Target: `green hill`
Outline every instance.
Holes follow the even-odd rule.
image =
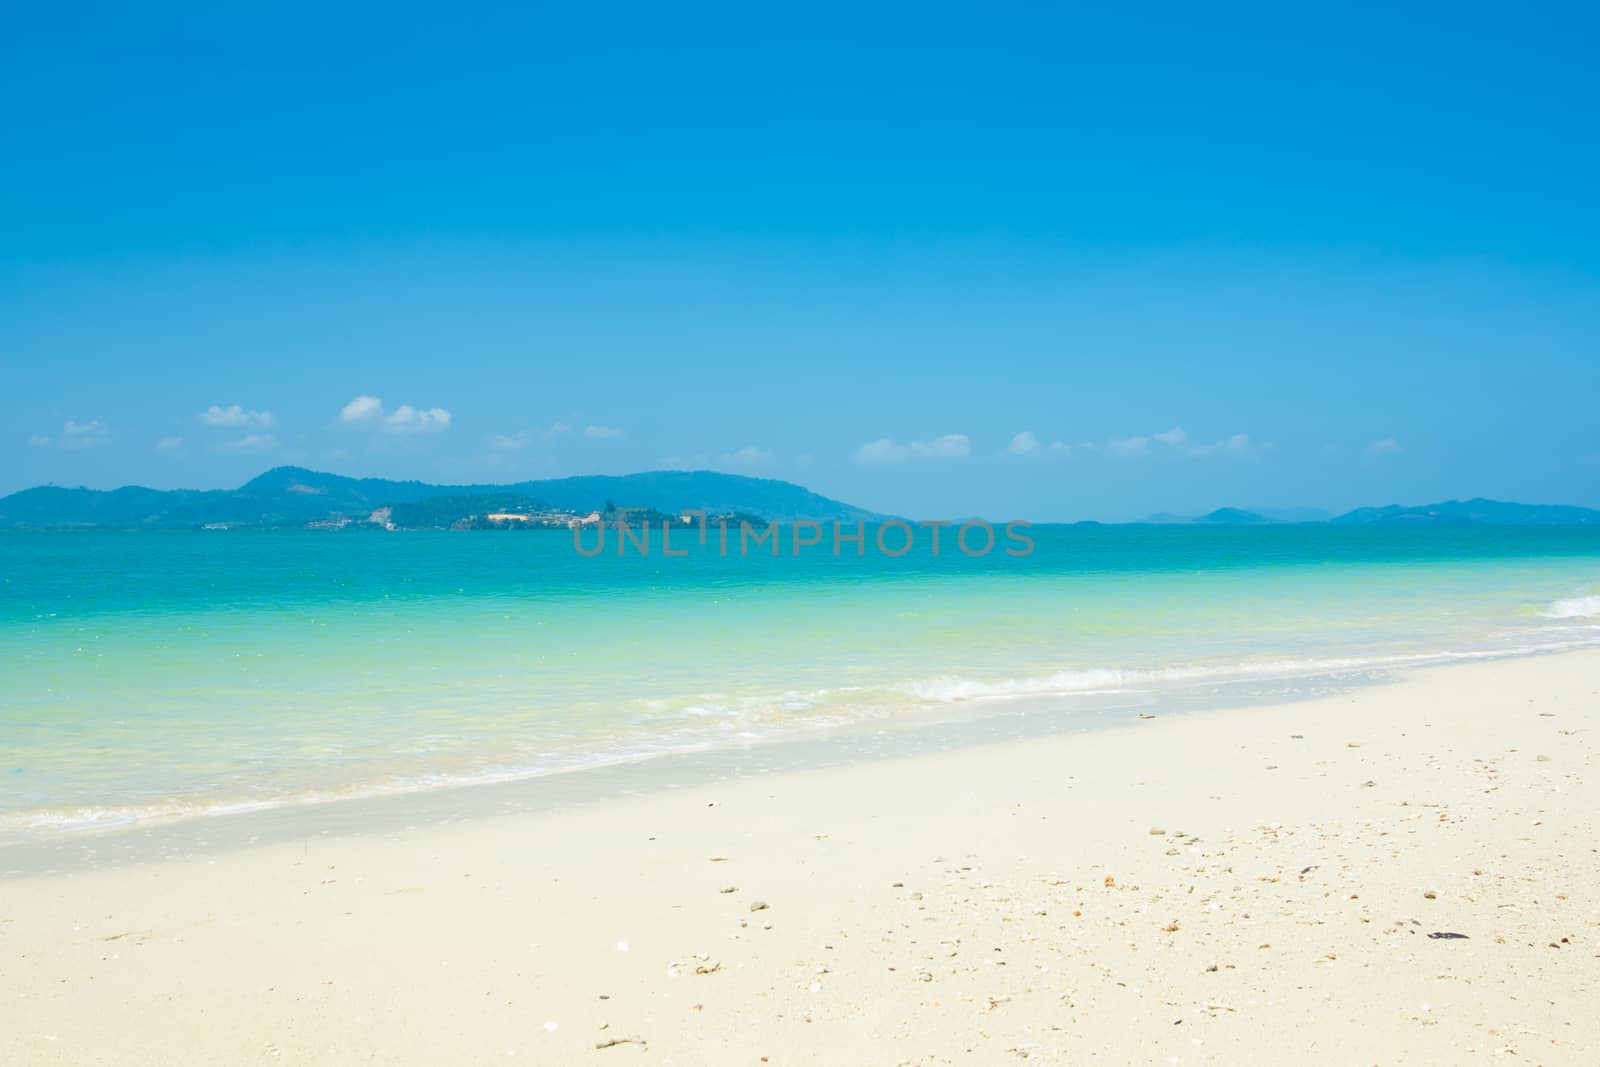
[[[874,521],[884,516],[820,495],[792,483],[705,471],[660,471],[618,476],[584,476],[502,485],[439,486],[421,482],[351,478],[293,467],[278,467],[233,490],[157,490],[132,486],[109,491],[48,486],[24,490],[0,499],[0,527],[182,528],[214,524],[247,525],[299,525],[313,521],[366,518],[375,509],[449,499],[448,512],[470,511],[477,505],[462,498],[486,498],[480,502],[490,507],[511,498],[536,502],[549,508],[581,512],[600,510],[607,504],[673,513],[701,508],[713,513],[741,512],[773,520]],[[402,510],[434,524],[442,507],[432,505]]]

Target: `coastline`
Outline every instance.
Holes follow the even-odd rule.
[[[1393,681],[1409,672],[1470,663],[1556,655],[1598,647],[1592,637],[1524,647],[1338,659],[1285,661],[1227,669],[1176,669],[1173,681],[1122,671],[1090,671],[1105,688],[964,694],[889,718],[795,723],[788,731],[592,757],[554,770],[511,768],[484,774],[357,784],[342,791],[217,802],[205,807],[153,804],[142,810],[89,810],[19,813],[0,819],[0,878],[182,856],[216,849],[543,811],[756,775],[867,764],[974,746],[1052,738],[1127,726],[1158,715],[1190,715],[1319,699]]]
[[[318,834],[0,880],[0,998],[21,1006],[0,1057],[14,1063],[335,1062],[622,1062],[642,1055],[666,1063],[1054,1061],[1225,1063],[1247,1058],[1458,1062],[1513,1050],[1527,1062],[1588,1063],[1600,1057],[1600,1027],[1583,1007],[1600,993],[1600,780],[1594,773],[1600,651],[1579,651],[1413,670],[1388,683],[1287,704],[1169,715],[1112,728],[977,744],[843,766],[787,769],[505,815],[465,808],[455,820],[392,821],[365,833]]]

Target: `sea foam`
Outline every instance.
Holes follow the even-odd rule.
[[[1558,600],[1543,612],[1545,617],[1557,619],[1600,618],[1600,595],[1585,595]]]

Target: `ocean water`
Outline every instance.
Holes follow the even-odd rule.
[[[946,542],[936,558],[925,538],[905,557],[831,555],[829,545],[742,558],[688,542],[688,557],[579,555],[567,533],[141,532],[6,533],[0,540],[0,842],[98,827],[527,777],[834,731],[906,729],[952,717],[1000,714],[1019,700],[1066,725],[1095,709],[1200,693],[1309,692],[1331,677],[1467,658],[1600,645],[1600,530],[1034,527],[1031,555],[967,557]]]

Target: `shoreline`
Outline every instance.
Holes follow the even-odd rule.
[[[408,826],[514,813],[524,814],[747,776],[881,762],[964,747],[1060,737],[1125,726],[1149,716],[1206,714],[1268,704],[1299,703],[1394,681],[1413,673],[1479,663],[1565,655],[1597,648],[1593,640],[1569,640],[1551,644],[1470,651],[1445,651],[1285,664],[1196,670],[1190,679],[1178,670],[1173,680],[1152,676],[1144,687],[1138,670],[1108,672],[1125,676],[1117,688],[982,694],[934,703],[917,714],[796,726],[778,735],[688,745],[651,754],[625,754],[559,769],[495,772],[430,782],[375,783],[349,791],[257,800],[232,797],[200,810],[159,810],[68,825],[47,825],[59,812],[29,813],[47,824],[0,830],[0,878],[116,862],[138,862],[220,847],[238,847],[316,835],[360,834],[377,827]]]
[[[229,846],[0,880],[0,998],[26,1006],[0,1054],[14,1063],[338,1062],[622,1062],[644,1054],[667,1063],[1048,1061],[1230,1063],[1245,1058],[1455,1062],[1514,1050],[1527,1062],[1588,1063],[1600,1056],[1600,1028],[1586,1008],[1600,992],[1600,778],[1595,772],[1600,652],[1582,651],[1414,670],[1389,683],[1292,703],[1160,716],[1120,727],[1010,740],[840,766],[788,769],[506,815],[462,810],[456,818]]]

